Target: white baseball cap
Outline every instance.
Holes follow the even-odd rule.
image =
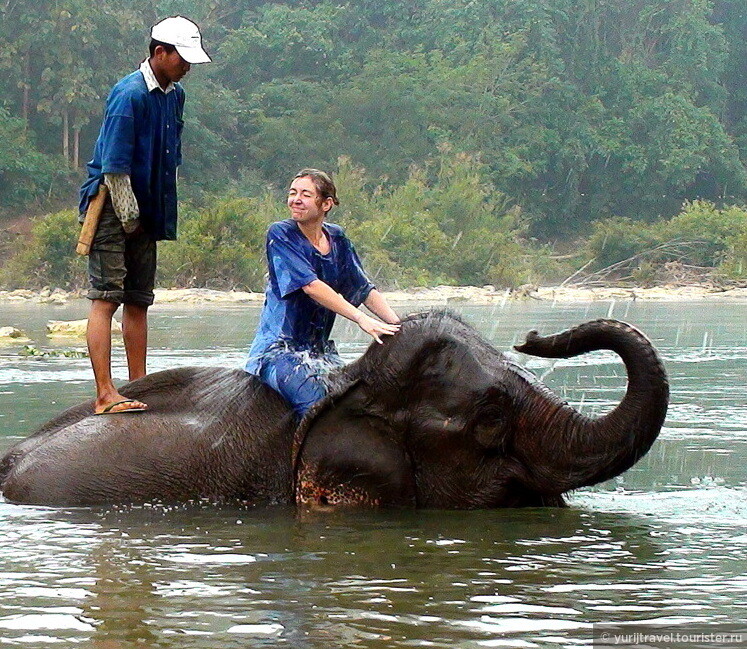
[[[190,64],[195,64],[211,62],[211,59],[202,47],[199,27],[191,21],[181,16],[173,16],[162,20],[153,26],[151,30],[151,38],[162,43],[173,45],[181,57]]]

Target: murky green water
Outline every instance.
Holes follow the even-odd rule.
[[[547,334],[595,317],[615,316],[639,326],[652,338],[665,359],[672,386],[672,402],[664,431],[646,458],[618,480],[572,494],[569,509],[504,510],[480,512],[396,511],[303,514],[284,508],[266,510],[165,508],[57,510],[0,503],[0,645],[32,647],[64,646],[233,647],[478,647],[589,646],[593,622],[656,622],[684,629],[695,623],[724,623],[747,620],[747,305],[736,303],[603,303],[589,305],[509,304],[501,308],[456,305],[455,310],[504,351],[534,327]],[[91,395],[88,360],[19,358],[18,345],[0,346],[0,451],[60,410]],[[151,371],[184,364],[239,366],[259,313],[252,307],[154,307],[151,319]],[[622,396],[625,370],[613,354],[599,353],[557,362],[526,358],[530,367],[575,406],[590,414],[605,411]],[[57,307],[1,305],[0,324],[21,327],[44,349],[80,347],[77,341],[51,342],[43,333],[46,320],[84,317],[86,304]],[[343,354],[352,359],[362,352],[366,341],[351,328],[341,326],[337,336]],[[124,376],[122,349],[115,351],[115,373]]]

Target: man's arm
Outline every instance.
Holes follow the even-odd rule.
[[[399,329],[400,325],[381,322],[365,314],[346,300],[326,283],[317,279],[306,285],[301,290],[319,304],[356,323],[361,329],[374,338],[378,343],[382,343],[380,336],[395,334]]]

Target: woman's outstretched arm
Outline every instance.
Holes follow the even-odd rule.
[[[356,323],[364,331],[381,344],[381,335],[392,335],[398,331],[400,327],[397,319],[395,323],[382,322],[369,316],[346,300],[326,283],[318,279],[301,288],[306,294],[319,304]]]

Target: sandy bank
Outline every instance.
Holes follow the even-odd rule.
[[[436,305],[461,303],[480,304],[499,304],[508,301],[524,301],[531,300],[555,302],[578,302],[642,300],[657,301],[675,301],[708,300],[722,298],[747,299],[747,288],[738,288],[727,290],[717,290],[703,286],[638,288],[607,287],[601,288],[559,287],[547,287],[525,286],[515,290],[497,290],[492,287],[442,287],[415,289],[386,293],[387,298],[394,303],[410,302],[414,301]]]
[[[525,286],[515,290],[496,289],[492,287],[462,287],[442,286],[385,292],[387,299],[393,304],[416,303],[426,306],[440,306],[464,303],[479,305],[501,304],[510,301],[533,300],[554,302],[579,302],[643,300],[648,301],[706,301],[728,299],[747,300],[747,287],[722,289],[711,286],[693,285],[689,286],[663,286],[647,288],[611,287],[597,287],[591,288],[567,286],[543,287]],[[245,304],[262,305],[264,297],[262,293],[234,291],[219,291],[208,289],[156,289],[156,305],[205,304]],[[21,290],[9,291],[0,291],[0,303],[31,303],[61,305],[75,299],[84,299],[84,293],[67,292],[57,289],[53,291],[47,289],[42,291]]]

